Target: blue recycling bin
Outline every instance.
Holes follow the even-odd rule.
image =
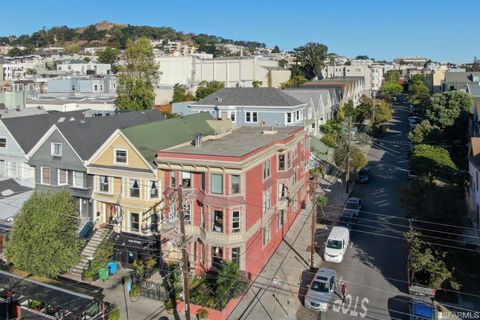
[[[118,267],[118,266],[117,262],[113,261],[112,261],[107,264],[107,267],[109,271],[110,275],[112,275],[116,274]]]

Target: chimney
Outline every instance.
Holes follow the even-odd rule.
[[[201,133],[197,133],[194,140],[194,146],[197,147],[201,146],[202,139],[202,135]]]

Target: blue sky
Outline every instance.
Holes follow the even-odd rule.
[[[353,57],[362,53],[377,59],[391,59],[404,55],[422,55],[437,61],[470,62],[476,54],[480,58],[480,1],[476,0],[327,0],[239,0],[235,1],[225,0],[155,0],[86,0],[78,1],[42,0],[25,0],[2,2],[2,18],[0,22],[0,35],[31,33],[43,27],[66,25],[73,27],[88,25],[104,20],[135,25],[170,26],[180,31],[213,34],[228,38],[263,42],[270,46],[278,45],[283,49],[289,50],[310,41],[324,43],[329,47],[329,51]]]

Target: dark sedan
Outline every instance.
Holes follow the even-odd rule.
[[[356,177],[356,181],[360,183],[369,183],[371,179],[372,171],[373,170],[369,167],[363,167],[358,173]]]

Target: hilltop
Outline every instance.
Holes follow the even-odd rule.
[[[102,21],[96,24],[81,27],[73,28],[66,26],[58,26],[47,29],[42,29],[35,32],[30,35],[0,37],[0,43],[7,45],[20,46],[24,46],[31,49],[53,46],[62,46],[72,49],[76,49],[88,46],[109,46],[122,49],[126,47],[127,39],[145,36],[153,40],[177,40],[195,45],[202,51],[208,52],[212,50],[216,44],[232,44],[246,47],[251,49],[258,48],[264,48],[265,44],[254,41],[236,40],[228,39],[213,35],[189,33],[180,32],[170,27],[137,26],[126,24],[120,24],[107,21]]]

